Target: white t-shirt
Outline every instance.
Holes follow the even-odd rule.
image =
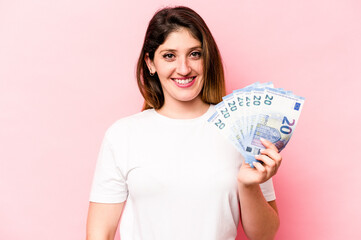
[[[215,106],[211,105],[208,111],[200,117],[193,119],[172,119],[159,114],[153,109],[146,110],[140,113],[116,121],[107,131],[103,140],[96,167],[90,198],[90,202],[111,203],[119,203],[127,200],[121,221],[121,240],[235,240],[237,233],[237,229],[240,217],[237,177],[242,160],[242,156],[207,120],[214,111]],[[276,199],[271,179],[260,186],[266,200],[270,201]]]

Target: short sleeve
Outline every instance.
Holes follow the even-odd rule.
[[[89,201],[93,202],[104,203],[118,203],[123,202],[127,199],[128,195],[128,190],[125,177],[123,175],[117,164],[115,155],[111,144],[105,135],[102,143],[98,157],[97,161],[91,189]]]
[[[261,190],[267,202],[272,201],[276,199],[276,197],[273,184],[272,178],[271,178],[265,182],[261,184],[260,185]]]

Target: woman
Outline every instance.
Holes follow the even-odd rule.
[[[281,157],[276,148],[271,142],[264,140],[265,150],[256,158],[263,162],[254,164],[255,168],[251,168],[248,164],[242,164],[243,157],[206,121],[214,109],[214,104],[220,102],[225,94],[223,67],[217,46],[206,24],[197,13],[187,7],[163,8],[155,14],[149,24],[137,67],[138,86],[145,100],[143,112],[118,120],[108,129],[104,138],[98,160],[91,193],[87,229],[87,239],[113,239],[126,201],[132,200],[133,225],[132,240],[145,239],[167,240],[176,239],[235,240],[237,233],[237,227],[241,216],[243,229],[250,239],[273,239],[278,228],[279,222],[271,177],[276,173],[281,161]]]

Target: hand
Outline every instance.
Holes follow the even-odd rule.
[[[261,149],[261,155],[257,155],[254,157],[258,160],[262,161],[262,163],[257,162],[253,162],[254,167],[253,169],[250,165],[243,162],[239,171],[238,176],[238,181],[243,184],[248,186],[251,185],[263,183],[275,175],[281,163],[282,159],[281,155],[279,153],[277,148],[274,144],[267,140],[261,138],[262,143],[266,149]]]

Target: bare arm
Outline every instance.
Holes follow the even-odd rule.
[[[255,239],[259,240],[260,239],[273,239],[278,229],[279,225],[279,220],[276,202],[274,201],[267,202],[264,198],[259,186],[260,185],[249,186],[251,187],[239,185],[240,204],[241,210],[241,214],[242,224],[244,231],[248,238],[252,240]]]
[[[122,213],[126,202],[118,203],[100,203],[90,202],[89,207],[86,230],[86,240],[114,240],[115,235]]]
[[[240,202],[242,223],[244,231],[248,238],[252,240],[267,240],[274,239],[276,233],[279,227],[279,217],[275,201],[267,202],[264,197],[260,188],[259,184],[268,180],[275,175],[281,163],[282,158],[274,144],[266,140],[261,140],[266,149],[262,150],[260,155],[256,156],[256,159],[262,161],[262,163],[254,162],[254,168],[251,168],[250,165],[243,163],[241,166],[238,177],[238,186]]]

